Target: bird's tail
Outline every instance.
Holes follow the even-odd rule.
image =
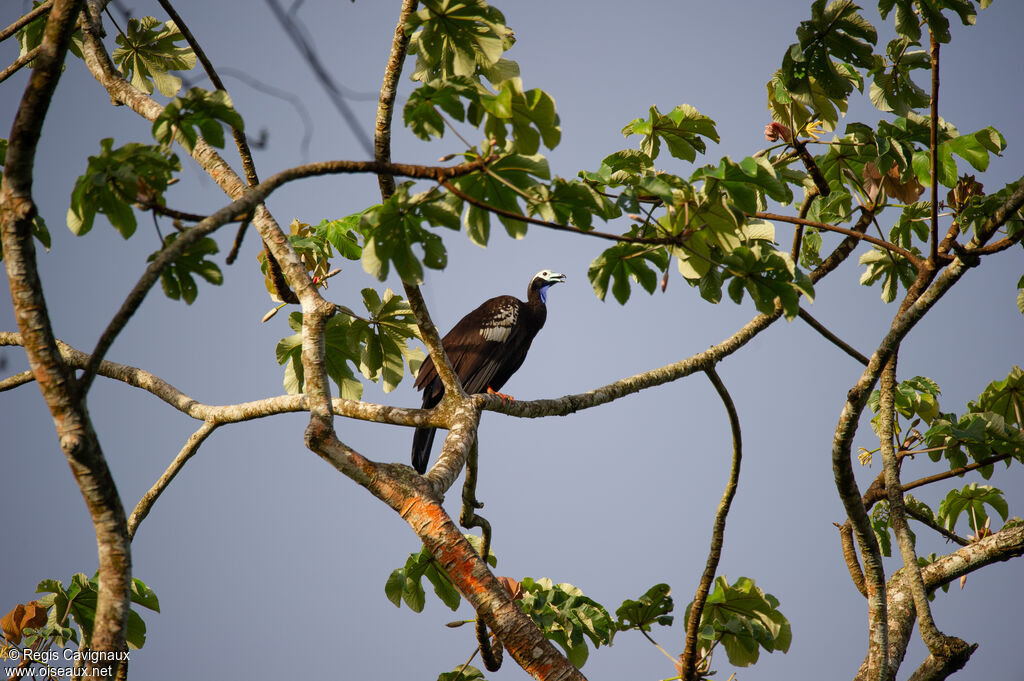
[[[416,471],[422,475],[426,472],[436,428],[417,428],[415,431],[412,449],[412,464]]]

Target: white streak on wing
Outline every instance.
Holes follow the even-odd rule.
[[[495,315],[486,321],[480,330],[480,334],[484,340],[496,342],[506,342],[516,324],[518,316],[518,307],[514,305],[504,305],[496,311]]]

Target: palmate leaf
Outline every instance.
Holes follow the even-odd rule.
[[[174,98],[154,121],[152,128],[152,134],[157,141],[166,146],[172,143],[175,132],[180,132],[183,138],[182,145],[191,152],[200,134],[209,145],[219,148],[223,148],[225,141],[222,122],[241,132],[244,128],[242,117],[234,110],[229,94],[224,90],[209,91],[196,87],[190,89],[185,96]]]
[[[648,119],[637,118],[622,128],[622,134],[627,137],[634,134],[643,135],[640,147],[643,152],[652,159],[657,158],[663,140],[672,156],[687,161],[694,161],[697,153],[706,153],[706,144],[702,137],[717,143],[719,139],[714,120],[701,114],[692,105],[680,104],[667,114],[662,115],[656,106],[650,107]]]
[[[673,623],[673,616],[668,614],[674,609],[674,604],[670,594],[671,590],[668,584],[661,583],[652,587],[637,600],[625,600],[616,611],[617,618],[616,627],[620,630],[626,630],[636,628],[648,633],[653,624],[669,626]]]
[[[407,301],[389,289],[385,290],[383,298],[372,289],[366,288],[362,290],[364,304],[374,325],[368,326],[364,332],[360,357],[360,369],[364,376],[376,382],[380,380],[386,393],[396,388],[404,375],[404,366],[408,363],[411,375],[415,375],[424,357],[422,351],[409,345],[408,341],[418,337],[418,331],[412,310]]]
[[[902,116],[913,110],[928,106],[931,97],[912,80],[910,72],[915,69],[930,69],[930,58],[927,52],[921,49],[911,50],[911,46],[919,46],[918,42],[903,38],[898,38],[889,42],[886,49],[889,65],[888,70],[880,56],[877,64],[870,72],[875,75],[869,92],[871,101],[879,110],[890,111]]]
[[[479,68],[492,75],[504,51],[510,47],[514,38],[501,12],[490,6],[483,0],[422,0],[423,8],[410,16],[405,29],[410,34],[409,53],[417,55],[417,63],[411,79],[423,81],[439,78],[446,80],[454,76],[474,76]],[[509,69],[498,69],[498,73],[505,75]]]
[[[474,108],[478,106],[487,113],[484,128],[486,134],[500,147],[505,147],[508,136],[507,128],[510,127],[514,144],[506,149],[525,155],[537,154],[541,141],[548,149],[554,149],[561,140],[561,128],[553,97],[539,89],[532,89],[524,92],[520,78],[512,78],[501,82],[499,93],[481,98],[478,104],[470,104],[469,118],[472,123],[480,120],[480,112]]]
[[[958,15],[963,25],[973,25],[977,19],[973,0],[879,0],[879,13],[884,20],[895,6],[895,28],[900,35],[916,41],[921,39],[921,29],[916,10],[920,12],[921,17],[939,42],[946,43],[950,41],[949,22],[942,11],[951,10]],[[981,5],[984,9],[988,3],[982,0]]]
[[[140,198],[163,204],[163,195],[174,173],[181,169],[177,156],[157,146],[129,143],[113,150],[113,138],[101,139],[100,155],[89,157],[86,172],[76,180],[67,216],[68,228],[79,237],[89,232],[98,213],[104,214],[123,237],[128,238],[134,233],[137,225],[131,204]]]
[[[166,296],[174,300],[182,299],[191,306],[198,294],[198,288],[193,275],[197,275],[213,285],[223,284],[223,275],[218,265],[206,257],[218,253],[218,247],[215,241],[208,237],[204,237],[188,247],[161,272],[161,285]],[[165,247],[174,242],[181,235],[172,232],[165,240]],[[146,261],[153,262],[162,251],[162,249],[151,254]]]
[[[17,37],[20,49],[19,57],[23,57],[42,43],[43,33],[49,13],[45,12],[18,30]],[[83,38],[80,26],[76,28],[72,35],[68,50],[78,58],[83,58]],[[43,0],[33,0],[33,10],[43,4]],[[34,67],[34,59],[24,65],[30,69]]]
[[[590,183],[579,181],[571,181],[556,177],[549,185],[535,185],[530,192],[529,214],[538,216],[547,221],[568,224],[587,230],[592,228],[593,217],[597,217],[606,221],[620,216],[622,212],[613,201],[599,191]]]
[[[119,33],[115,40],[120,47],[114,50],[112,58],[133,86],[148,94],[153,94],[154,84],[161,94],[168,97],[176,95],[181,86],[181,80],[169,72],[190,70],[195,66],[196,56],[187,45],[176,45],[186,40],[173,21],[162,22],[154,17],[145,17],[140,19],[128,19],[124,34]]]
[[[568,583],[553,584],[550,579],[540,579],[524,578],[521,583],[524,597],[518,603],[522,611],[533,619],[546,637],[562,647],[571,663],[578,668],[582,667],[589,656],[587,640],[597,649],[601,645],[611,645],[616,629],[615,622],[603,606],[584,595],[580,589]]]
[[[41,581],[36,588],[37,593],[47,593],[37,601],[49,610],[48,622],[53,630],[60,630],[62,622],[66,622],[69,616],[82,632],[83,643],[88,646],[91,639],[95,618],[98,596],[98,574],[90,580],[84,573],[76,573],[72,578],[70,585],[65,589],[61,581],[50,579]],[[146,625],[142,618],[134,609],[129,609],[125,634],[129,648],[138,649],[143,647],[146,639]],[[141,580],[133,577],[129,595],[132,602],[152,610],[159,612],[159,602],[154,592]],[[78,638],[72,631],[69,636],[60,635],[65,641],[69,639],[78,642]]]
[[[991,126],[974,133],[956,136],[939,143],[937,150],[938,160],[938,178],[941,185],[952,188],[956,186],[958,179],[957,164],[953,155],[961,157],[977,170],[982,171],[987,169],[991,153],[1000,154],[1006,145],[1005,139],[999,131]],[[914,153],[913,167],[922,184],[930,185],[930,156],[928,151],[920,150]]]
[[[847,0],[834,0],[826,6],[826,0],[815,0],[811,7],[812,17],[800,24],[796,31],[799,42],[791,45],[784,55],[782,67],[782,81],[789,92],[810,92],[810,78],[819,84],[828,98],[835,100],[845,99],[853,89],[849,77],[840,71],[833,59],[862,68],[869,68],[872,64],[873,45],[877,42],[877,34],[874,28],[859,12],[860,8]]]
[[[862,285],[869,286],[877,282],[882,281],[881,297],[884,302],[891,303],[896,297],[900,282],[905,287],[909,287],[915,279],[916,271],[911,263],[901,256],[875,246],[871,251],[862,254],[859,259],[859,264],[867,266],[859,281]],[[910,251],[919,254],[915,247]]]
[[[362,262],[364,270],[382,281],[388,276],[392,265],[405,282],[422,284],[424,265],[432,269],[443,269],[447,263],[447,252],[440,237],[423,227],[423,205],[439,200],[439,195],[428,193],[409,196],[408,192],[412,183],[408,182],[397,187],[395,194],[383,203],[368,208],[360,215],[358,227],[363,237]],[[413,250],[413,246],[419,246],[424,254],[421,260]]]
[[[954,531],[960,515],[966,514],[968,523],[976,536],[978,530],[985,526],[988,517],[985,506],[989,506],[999,514],[1004,521],[1008,518],[1008,506],[1002,491],[990,486],[971,483],[958,490],[951,490],[940,504],[936,518],[950,531]]]
[[[403,567],[392,571],[385,584],[385,596],[397,607],[401,607],[402,601],[415,612],[421,612],[425,604],[425,593],[421,581],[424,576],[431,582],[435,593],[444,604],[454,611],[459,607],[461,597],[448,576],[435,560],[427,548],[423,547],[419,552],[410,554]],[[467,534],[463,536],[480,555],[482,551],[482,539],[475,535]],[[497,559],[492,549],[488,552],[487,563],[492,567],[496,567]]]
[[[385,393],[393,390],[404,377],[406,365],[414,376],[423,360],[423,352],[409,344],[418,335],[412,311],[407,301],[387,288],[382,296],[372,289],[367,288],[362,291],[363,302],[368,314],[368,318],[357,318],[344,313],[338,313],[328,321],[325,332],[327,373],[337,385],[341,397],[347,399],[361,399],[363,386],[354,373],[355,368],[367,379],[381,383]],[[304,374],[301,362],[302,326],[302,312],[294,312],[289,317],[289,325],[296,333],[279,341],[276,350],[276,356],[279,364],[285,365],[285,389],[291,394],[302,392],[304,385]]]
[[[326,359],[326,367],[328,375],[338,387],[340,398],[356,400],[362,399],[363,384],[355,377],[352,366],[358,366],[360,353],[357,345],[364,327],[345,314],[336,314],[328,320],[325,329]],[[294,312],[289,315],[289,325],[296,333],[279,341],[276,347],[276,356],[278,363],[285,366],[284,388],[288,394],[297,394],[303,392],[304,382],[304,372],[301,359],[302,341],[302,312]]]
[[[1024,371],[1018,366],[1014,366],[1006,378],[989,384],[976,400],[968,403],[968,410],[974,412],[992,412],[998,414],[1004,418],[1008,424],[1016,424],[1017,428],[1024,428]]]
[[[773,200],[784,205],[793,201],[793,194],[788,184],[780,179],[768,159],[764,157],[755,158],[747,157],[737,163],[725,156],[717,167],[705,166],[697,170],[690,178],[691,183],[703,180],[708,183],[707,192],[711,192],[720,189],[725,192],[730,202],[746,214],[752,214],[764,208],[766,195]]]
[[[616,300],[623,305],[628,301],[631,291],[631,281],[638,283],[649,293],[653,294],[657,286],[659,274],[667,269],[669,257],[666,247],[620,242],[605,251],[592,262],[588,270],[588,277],[599,300],[604,300],[610,287]]]
[[[525,197],[529,198],[531,189],[541,181],[549,179],[550,173],[546,159],[538,155],[507,154],[487,166],[487,173],[475,173],[454,179],[452,183],[462,192],[488,205],[519,215],[524,214],[518,202]],[[467,208],[464,218],[467,234],[472,241],[481,246],[487,246],[490,234],[490,211],[471,204]],[[510,236],[517,239],[523,238],[527,230],[527,223],[503,216],[498,216]]]
[[[713,591],[708,595],[700,621],[698,638],[700,647],[709,648],[716,640],[722,644],[732,665],[741,667],[753,665],[758,659],[760,650],[787,652],[792,640],[791,628],[788,621],[778,609],[779,601],[773,596],[762,591],[751,578],[741,577],[732,585],[728,584],[725,576],[719,576],[715,579]],[[688,618],[692,602],[687,608],[684,618]]]

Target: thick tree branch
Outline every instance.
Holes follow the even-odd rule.
[[[88,413],[83,395],[74,390],[74,375],[62,359],[54,337],[37,269],[31,227],[36,210],[32,195],[35,153],[82,4],[80,0],[57,0],[52,6],[31,74],[12,125],[0,193],[0,233],[12,302],[32,371],[52,415],[61,446],[91,515],[97,542],[99,587],[90,646],[91,650],[114,653],[126,650],[125,630],[129,608],[129,586],[131,582],[131,554],[124,510]],[[92,659],[84,664],[88,676],[115,676],[122,663]]]
[[[939,115],[938,111],[939,77],[939,43],[933,33],[929,30],[931,74],[930,121],[929,144],[929,174],[931,185],[930,260],[933,266],[937,265],[939,252],[938,221],[939,204],[938,193],[938,137]]]
[[[966,575],[993,563],[1009,560],[1024,555],[1024,525],[1016,525],[1002,530],[962,548],[923,567],[921,573],[924,584],[929,593]],[[914,629],[916,614],[914,603],[904,578],[904,570],[899,570],[889,580],[887,591],[889,603],[888,614],[889,644],[887,681],[893,680],[903,660]],[[874,681],[878,678],[876,669],[872,669],[869,659],[865,659],[855,677],[856,681]]]
[[[284,395],[230,405],[210,405],[199,402],[159,377],[139,368],[104,360],[97,371],[98,375],[117,380],[150,393],[191,418],[220,425],[236,423],[288,413],[307,411],[305,394]],[[431,410],[411,409],[333,397],[332,404],[334,413],[349,418],[405,426],[432,426],[447,427],[448,423],[439,416],[433,418]],[[89,363],[89,355],[58,340],[56,342],[64,362],[72,369],[83,369]],[[24,372],[0,381],[0,390],[9,389],[33,380],[30,372]],[[0,346],[22,346],[21,333],[0,332]]]
[[[944,635],[938,628],[933,618],[921,573],[913,535],[907,522],[900,479],[899,462],[893,442],[895,435],[895,411],[896,369],[898,353],[893,352],[882,373],[880,383],[879,424],[879,437],[889,504],[889,518],[904,565],[903,569],[905,582],[914,600],[921,636],[932,656],[950,662],[955,660],[956,669],[962,668],[970,654],[968,645],[960,639]]]
[[[519,609],[443,508],[439,497],[430,488],[423,477],[418,475],[407,466],[398,464],[376,464],[364,458],[328,434],[323,440],[311,439],[308,443],[321,457],[355,480],[397,512],[410,526],[449,576],[453,583],[491,630],[495,632],[509,653],[524,670],[534,678],[549,681],[584,681],[584,677],[539,630],[530,618]]]
[[[733,452],[730,474],[714,519],[710,546],[705,568],[699,582],[686,624],[686,640],[680,663],[680,678],[686,681],[696,678],[695,673],[699,627],[703,609],[717,570],[721,555],[727,516],[738,485],[742,456],[742,442],[739,418],[734,404],[723,382],[713,367],[705,371],[714,386],[727,412],[732,436]]]

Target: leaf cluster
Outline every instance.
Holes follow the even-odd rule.
[[[186,45],[181,45],[186,39],[173,21],[162,22],[154,17],[144,17],[140,19],[129,19],[124,32],[117,35],[115,40],[119,47],[112,52],[112,59],[132,85],[147,94],[153,94],[154,86],[163,96],[172,97],[181,89],[182,80],[169,72],[191,70],[196,64],[196,54]]]
[[[36,601],[47,612],[46,623],[36,628],[25,630],[25,645],[31,645],[40,640],[50,639],[62,647],[70,641],[89,648],[95,618],[98,594],[98,575],[90,579],[81,573],[76,573],[66,588],[60,580],[46,579],[38,584],[36,592],[47,594]],[[131,603],[159,612],[160,608],[157,596],[146,584],[137,578],[133,578],[129,592]],[[146,639],[146,624],[133,607],[128,613],[126,637],[129,648],[136,649],[143,647]],[[69,626],[73,622],[77,627],[77,631]]]
[[[101,151],[99,155],[89,157],[86,172],[76,180],[67,216],[68,227],[75,235],[82,236],[91,230],[97,213],[105,215],[115,229],[126,239],[133,235],[138,225],[131,205],[137,201],[164,205],[163,194],[172,180],[173,174],[181,169],[178,157],[165,148],[137,143],[128,143],[115,149],[112,138],[101,139]]]
[[[161,285],[166,297],[175,300],[183,299],[190,306],[195,300],[199,290],[193,275],[197,275],[209,283],[220,286],[223,282],[223,274],[218,265],[207,257],[217,253],[219,249],[215,241],[208,237],[204,237],[189,246],[161,271]],[[164,242],[164,248],[175,242],[180,235],[176,233],[167,236]],[[151,262],[157,258],[163,249],[151,254],[146,261]]]
[[[381,296],[370,287],[362,290],[362,300],[369,318],[363,318],[344,313],[337,314],[328,320],[325,331],[326,359],[327,374],[337,384],[341,398],[356,400],[362,397],[363,383],[354,375],[357,369],[365,378],[382,385],[385,392],[393,390],[403,378],[408,364],[410,374],[414,375],[423,359],[423,352],[408,343],[418,335],[415,320],[407,301],[389,289]],[[285,366],[284,387],[289,394],[301,393],[304,385],[304,372],[302,364],[302,312],[293,312],[289,317],[289,325],[296,333],[279,341],[276,350],[277,362]]]
[[[762,591],[751,578],[742,577],[730,586],[724,576],[718,576],[708,597],[701,615],[698,631],[699,648],[709,652],[714,645],[721,644],[725,650],[731,664],[740,667],[749,666],[757,662],[761,649],[770,653],[776,651],[787,652],[792,640],[792,634],[789,622],[778,609],[779,601],[773,596]],[[684,617],[688,620],[691,603]]]

